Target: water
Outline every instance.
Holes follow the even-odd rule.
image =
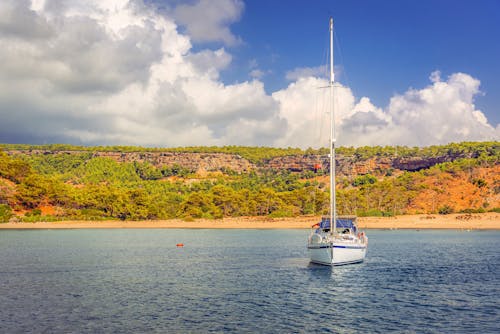
[[[492,333],[500,331],[499,305],[500,301],[500,232],[418,231],[369,231],[370,242],[367,260],[362,264],[331,268],[309,264],[305,247],[308,232],[304,230],[32,230],[30,231],[0,231],[0,333],[118,333],[129,332],[185,333],[226,332],[249,333],[309,333],[313,332],[338,333],[370,332],[437,333]],[[175,247],[178,242],[185,243],[184,249]]]

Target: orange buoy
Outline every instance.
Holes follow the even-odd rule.
[[[182,247],[185,245],[182,243],[177,243],[176,246],[178,247]]]

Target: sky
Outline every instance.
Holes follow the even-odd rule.
[[[231,145],[315,148],[327,146],[330,102],[327,73],[329,39],[328,20],[331,15],[335,22],[335,74],[334,104],[337,142],[344,146],[385,145],[427,146],[464,141],[500,140],[500,0],[421,0],[417,1],[263,0],[1,0],[0,6],[0,142],[37,144],[64,143],[83,145],[133,145],[160,147]]]

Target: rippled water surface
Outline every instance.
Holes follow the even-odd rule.
[[[309,264],[305,247],[308,231],[302,230],[33,230],[29,231],[0,231],[0,332],[92,333],[143,332],[174,333],[195,332],[255,332],[259,333],[326,332],[437,332],[500,333],[500,232],[418,231],[369,231],[370,242],[367,260],[362,264],[331,268]],[[175,247],[178,242],[185,243],[183,248]]]

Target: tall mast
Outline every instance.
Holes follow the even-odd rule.
[[[335,163],[335,144],[336,140],[335,135],[335,126],[334,103],[334,78],[333,55],[333,18],[330,18],[330,80],[329,87],[330,85],[331,104],[332,102],[330,117],[330,225],[331,223],[330,229],[332,237],[336,232],[336,209],[335,172],[336,168]]]

